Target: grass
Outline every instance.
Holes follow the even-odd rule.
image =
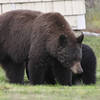
[[[95,52],[97,57],[97,63],[98,61],[97,66],[97,83],[94,85],[85,86],[85,85],[72,86],[72,87],[67,86],[55,85],[39,85],[33,86],[28,84],[24,85],[20,85],[12,84],[8,83],[5,77],[4,72],[1,68],[0,71],[0,100],[29,100],[27,99],[32,100],[100,100],[100,37],[85,37],[84,42],[85,43],[91,46]]]

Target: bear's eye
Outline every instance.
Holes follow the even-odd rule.
[[[65,47],[67,44],[67,37],[64,36],[66,35],[61,35],[59,38],[59,42],[60,46]]]

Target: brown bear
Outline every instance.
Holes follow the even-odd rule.
[[[0,62],[2,65],[2,67],[5,71],[8,78],[10,82],[15,83],[23,83],[24,72],[25,64],[26,63],[28,64],[29,78],[31,84],[43,84],[44,82],[45,73],[48,68],[48,67],[52,66],[51,68],[53,71],[58,82],[63,85],[71,85],[72,83],[72,78],[71,80],[72,75],[72,71],[75,73],[80,73],[83,71],[80,64],[80,61],[82,57],[82,52],[81,45],[83,38],[83,34],[76,38],[73,31],[68,23],[61,14],[57,13],[44,13],[26,10],[17,10],[15,11],[11,11],[1,15],[0,18]],[[53,62],[60,63],[63,67],[53,66]]]
[[[11,83],[23,83],[24,71],[25,66],[24,62],[28,59],[28,54],[30,46],[30,41],[32,26],[34,20],[37,16],[41,14],[42,13],[34,11],[26,10],[15,10],[17,11],[12,11],[5,13],[1,15],[0,16],[0,62],[2,66],[6,73],[6,75]]]

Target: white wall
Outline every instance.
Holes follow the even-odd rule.
[[[2,13],[12,10],[21,9],[25,9],[38,10],[44,12],[59,12],[63,15],[65,16],[65,17],[72,27],[72,28],[77,29],[85,29],[86,25],[85,27],[85,12],[86,14],[85,5],[85,0],[0,0],[0,13]]]

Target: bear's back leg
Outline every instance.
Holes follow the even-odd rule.
[[[10,83],[18,83],[22,84],[24,79],[24,64],[20,63],[16,63],[10,59],[8,58],[6,59],[3,61],[2,61],[1,65],[2,63],[2,68],[5,70],[6,74],[7,77]]]

